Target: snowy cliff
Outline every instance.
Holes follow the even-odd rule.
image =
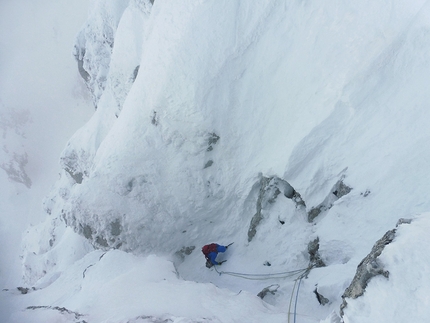
[[[78,69],[92,95],[96,110],[88,123],[74,134],[61,155],[62,176],[44,202],[48,220],[29,230],[24,242],[25,282],[36,289],[28,293],[27,312],[15,315],[16,320],[50,310],[71,322],[163,322],[282,322],[292,314],[290,296],[297,292],[295,313],[301,322],[404,322],[409,317],[417,321],[429,314],[423,292],[412,294],[425,275],[414,275],[409,285],[401,281],[409,266],[416,262],[425,273],[429,267],[418,253],[407,251],[425,237],[428,220],[430,184],[425,175],[429,164],[429,101],[430,6],[424,1],[362,1],[353,5],[334,0],[325,3],[304,1],[202,1],[94,0],[87,21],[77,36],[74,51]],[[247,280],[206,269],[200,247],[212,241],[221,243],[236,242],[225,255],[224,273],[258,273],[267,275],[313,267],[304,279]],[[401,225],[385,250],[377,253],[384,265],[380,276],[366,280],[364,295],[352,297],[344,293],[356,274],[357,267],[386,232],[394,228],[399,218],[410,218],[412,223]],[[405,304],[402,315],[391,316],[392,302],[378,300],[391,293],[397,298],[395,304]],[[102,307],[115,305],[117,289],[125,309],[120,315]],[[186,301],[175,305],[182,292],[203,305],[206,311]],[[277,285],[263,301],[254,296],[272,283]],[[142,289],[151,290],[156,300],[143,296]],[[45,295],[31,306],[31,296]],[[61,291],[65,285],[70,291],[67,297]],[[409,304],[420,307],[411,314]],[[127,286],[137,286],[127,295]],[[101,286],[96,295],[90,293]]]

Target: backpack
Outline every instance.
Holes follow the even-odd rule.
[[[202,251],[205,256],[209,256],[207,255],[212,252],[217,252],[217,246],[219,246],[215,243],[211,243],[211,244],[203,246]]]

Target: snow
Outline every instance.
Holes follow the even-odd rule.
[[[2,271],[17,272],[18,241],[22,240],[23,281],[16,278],[2,281],[7,289],[0,294],[2,321],[9,322],[281,322],[285,321],[338,323],[341,300],[359,264],[385,232],[394,228],[399,218],[413,218],[411,223],[398,226],[395,240],[386,247],[379,259],[390,275],[372,277],[363,296],[347,300],[343,322],[387,322],[424,321],[429,315],[426,278],[430,267],[426,258],[430,203],[426,195],[430,188],[426,173],[430,158],[427,147],[430,94],[428,90],[430,9],[426,1],[363,1],[349,5],[337,0],[323,2],[206,1],[120,0],[93,0],[83,27],[69,21],[60,24],[54,19],[55,29],[76,36],[74,53],[88,75],[87,86],[98,109],[81,129],[82,117],[75,115],[71,125],[74,135],[61,128],[62,123],[46,126],[40,119],[61,120],[54,112],[11,114],[15,132],[8,130],[7,146],[29,155],[27,172],[33,183],[30,192],[21,184],[6,185],[8,196],[23,195],[1,206],[3,214],[35,213],[34,219],[21,215],[15,225],[9,216],[1,216],[2,226],[14,227],[10,235],[2,228],[2,243],[11,246],[2,257]],[[69,46],[66,54],[51,50],[53,57],[47,67],[60,83],[44,93],[45,81],[29,96],[46,103],[45,95],[58,96],[70,118],[88,104],[88,98],[69,96],[68,89],[78,86],[76,61],[73,77],[56,78],[64,58],[72,55],[73,37],[54,36]],[[226,245],[235,242],[218,260],[228,260],[220,267],[207,270],[200,248],[211,241]],[[326,267],[313,268],[306,277],[287,274],[309,266],[308,243],[319,238],[319,254]],[[36,171],[43,155],[60,176],[58,180]],[[1,92],[2,107],[27,106],[5,90]],[[45,0],[36,18],[65,11]],[[19,73],[8,88],[29,89],[28,80]],[[287,181],[302,198],[302,204],[283,195]],[[1,5],[14,14],[30,11],[23,3]],[[266,287],[280,285],[276,292],[261,299],[256,295]],[[247,234],[254,216],[260,216],[254,237]],[[37,50],[29,58],[44,62],[46,53],[36,46]],[[41,202],[44,194],[45,221],[31,197]],[[333,193],[340,183],[351,190],[341,197]],[[318,303],[314,289],[330,300],[324,307]],[[309,224],[308,211],[316,208],[322,211]],[[44,142],[48,130],[64,137]],[[76,17],[83,17],[84,0],[74,10]],[[10,34],[2,33],[2,38],[16,40],[22,30]],[[34,76],[42,73],[34,63],[27,63]],[[22,128],[31,139],[20,147]],[[21,239],[18,235],[29,221],[33,224]],[[29,288],[25,295],[15,288],[19,285]],[[284,273],[284,278],[270,278],[272,273]],[[45,111],[40,104],[34,104],[35,111]],[[255,280],[245,274],[264,275]],[[56,162],[63,146],[58,172]],[[35,149],[40,141],[48,148]],[[14,259],[14,264],[7,265],[5,259]],[[49,193],[46,183],[55,184]],[[49,30],[53,20],[44,22]],[[32,131],[27,128],[31,114]],[[35,36],[35,45],[43,38]]]
[[[106,253],[99,251],[90,252],[73,265],[62,271],[61,276],[50,285],[39,291],[39,284],[35,285],[36,290],[20,296],[13,295],[20,298],[19,302],[26,310],[12,314],[10,322],[44,322],[49,319],[67,322],[67,315],[54,309],[64,307],[75,313],[92,313],[88,315],[82,314],[82,319],[91,322],[125,322],[130,319],[141,317],[164,317],[175,322],[219,322],[248,320],[249,316],[256,322],[269,318],[272,322],[283,322],[285,318],[284,314],[278,312],[248,292],[237,294],[225,289],[219,289],[210,283],[203,284],[179,279],[171,262],[153,255],[143,258],[120,251],[113,250]],[[49,308],[42,308],[46,304],[51,304]]]

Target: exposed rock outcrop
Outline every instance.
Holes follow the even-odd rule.
[[[286,181],[280,178],[275,176],[271,177],[266,177],[262,176],[260,180],[259,187],[260,187],[256,205],[256,212],[251,220],[250,225],[248,231],[248,241],[250,242],[253,238],[257,232],[256,228],[260,223],[263,218],[263,209],[267,208],[276,201],[278,195],[282,193],[286,197],[294,201],[297,206],[305,206],[305,204],[301,197],[299,193],[295,191],[293,187]]]
[[[90,14],[90,17],[84,27],[78,35],[76,39],[76,43],[74,47],[74,55],[78,64],[78,69],[80,74],[86,83],[93,97],[94,104],[96,105],[105,88],[110,65],[111,57],[114,44],[116,30],[121,16],[123,12],[128,4],[129,0],[116,0],[110,5],[106,3],[105,7],[101,2],[99,7]]]
[[[86,323],[87,321],[81,318],[87,315],[85,315],[74,311],[72,311],[64,307],[54,306],[30,306],[25,309],[30,310],[47,310],[56,311],[60,314],[61,314],[62,318],[68,321],[69,322],[82,323]]]
[[[319,304],[324,306],[325,305],[329,303],[330,301],[320,293],[319,294],[318,290],[317,286],[316,286],[313,292],[316,296],[317,300],[319,303]]]
[[[27,174],[25,170],[25,166],[26,166],[28,162],[28,158],[27,153],[20,154],[14,153],[9,162],[0,164],[0,168],[2,168],[6,173],[9,179],[16,182],[24,184],[27,188],[31,188],[32,182],[30,178]]]
[[[279,284],[275,284],[264,288],[264,289],[256,295],[262,299],[264,299],[265,296],[270,293],[270,294],[275,295],[280,286]]]
[[[326,265],[322,259],[319,253],[319,239],[318,237],[312,241],[309,242],[308,247],[308,251],[310,258],[310,266],[317,267],[325,267]]]
[[[364,294],[366,288],[370,280],[377,275],[381,275],[389,279],[389,271],[384,268],[378,258],[384,250],[385,246],[391,243],[394,239],[396,235],[396,229],[391,230],[386,232],[383,237],[376,242],[372,248],[371,252],[361,261],[357,268],[356,273],[351,283],[342,296],[343,302],[340,308],[340,313],[343,317],[344,310],[347,306],[347,299],[349,298],[354,299],[359,297]],[[400,219],[396,226],[405,223],[411,223],[411,220],[407,219]]]
[[[322,203],[317,206],[310,209],[308,213],[308,221],[311,222],[321,213],[328,210],[333,206],[334,202],[351,192],[352,188],[346,185],[343,181],[344,177],[342,177],[333,187],[329,195],[325,199]]]

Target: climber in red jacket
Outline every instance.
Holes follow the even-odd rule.
[[[213,243],[203,246],[202,251],[205,256],[206,260],[206,268],[210,268],[214,265],[220,265],[225,262],[227,261],[225,260],[218,262],[217,263],[216,258],[219,252],[225,252],[232,243],[226,246],[224,246],[214,243]]]

